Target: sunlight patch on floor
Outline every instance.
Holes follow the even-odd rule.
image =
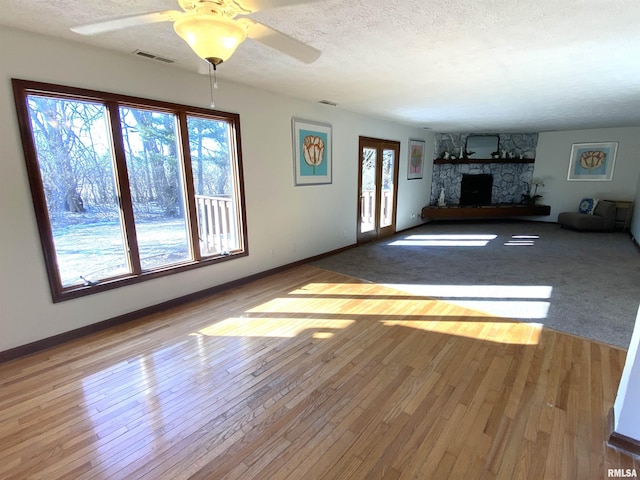
[[[324,283],[310,282],[284,295],[269,299],[237,315],[212,324],[192,334],[203,337],[269,337],[292,338],[301,335],[322,340],[334,338],[340,331],[350,327],[367,328],[374,323],[390,326],[402,326],[451,335],[510,344],[536,344],[542,324],[517,322],[518,318],[536,319],[546,317],[549,303],[543,300],[551,296],[552,286],[484,285],[416,285],[361,283]]]
[[[432,297],[461,298],[499,298],[512,299],[516,298],[521,299],[550,299],[553,288],[552,286],[502,285],[442,285],[410,284],[382,284],[383,286],[408,292],[417,295]]]
[[[550,303],[547,299],[551,298],[553,287],[549,286],[488,285],[431,285],[409,284],[383,284],[384,286],[417,295],[435,298],[466,308],[477,310],[496,316],[509,318],[542,319],[547,318]]]
[[[481,247],[486,246],[489,242],[497,237],[497,235],[477,234],[444,234],[440,235],[411,235],[388,244],[392,246],[476,246]]]
[[[496,315],[477,309],[471,309],[447,300],[420,297],[406,293],[404,297],[400,292],[388,289],[378,295],[366,294],[366,298],[355,298],[351,295],[340,296],[333,294],[316,294],[310,298],[282,297],[268,301],[246,312],[254,318],[264,317],[263,320],[270,320],[279,316],[288,317],[295,321],[303,319],[316,318],[320,319],[338,316],[353,318],[373,318],[392,315],[405,316],[435,316],[444,318],[461,316],[488,317]]]
[[[320,339],[327,339],[331,338],[336,334],[332,332],[317,331],[319,332],[314,332],[312,335],[313,338]]]
[[[238,336],[251,337],[280,337],[293,338],[303,333],[312,331],[313,338],[332,338],[333,331],[346,328],[354,324],[356,320],[336,320],[317,318],[260,318],[232,317],[199,330],[199,334],[212,337]]]
[[[486,322],[470,321],[382,321],[385,326],[402,326],[432,332],[452,335],[507,344],[528,345],[538,345],[543,324],[535,323],[487,321]]]
[[[500,300],[495,301],[481,300],[457,300],[453,301],[445,300],[449,302],[462,307],[480,311],[496,316],[507,318],[522,319],[543,319],[547,318],[550,302],[522,301]]]
[[[535,240],[540,237],[537,235],[512,235],[511,239],[503,244],[506,246],[531,246],[535,245]]]

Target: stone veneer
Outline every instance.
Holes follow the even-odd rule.
[[[535,158],[535,154],[538,138],[538,133],[506,133],[496,134],[500,139],[500,151],[504,150],[509,153],[513,154],[517,159],[521,153],[528,158]],[[473,134],[465,133],[450,134],[440,133],[436,133],[435,140],[434,159],[443,157],[444,151],[452,155],[459,155],[461,148],[464,149],[467,137]]]
[[[445,202],[450,205],[459,205],[462,174],[493,174],[492,200],[492,204],[515,204],[522,203],[522,196],[528,193],[529,186],[533,177],[534,163],[510,163],[508,159],[501,159],[491,163],[466,163],[463,158],[450,163],[433,165],[432,186],[430,204],[437,205],[442,187],[445,191]],[[535,158],[535,153],[538,137],[537,133],[503,134],[497,134],[500,138],[500,149],[503,149],[517,157],[521,154],[525,155],[529,158]],[[437,133],[435,140],[434,158],[441,158],[445,151],[456,155],[464,147],[468,133],[449,134]]]
[[[522,196],[527,193],[533,176],[533,163],[507,163],[503,161],[494,163],[482,164],[457,163],[447,164],[433,164],[432,187],[430,205],[437,205],[442,187],[445,189],[445,202],[449,205],[458,205],[460,200],[462,174],[493,174],[492,204],[505,204],[522,203]]]

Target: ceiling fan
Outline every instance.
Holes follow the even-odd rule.
[[[147,24],[171,21],[177,34],[188,43],[197,55],[210,63],[214,68],[232,55],[238,45],[244,41],[247,37],[284,53],[305,63],[313,63],[320,55],[320,51],[296,39],[252,19],[248,15],[263,10],[311,2],[320,0],[176,0],[183,11],[169,10],[129,16],[78,26],[71,28],[73,32],[84,35],[92,35]]]

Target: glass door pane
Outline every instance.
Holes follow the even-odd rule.
[[[380,206],[380,227],[388,227],[393,223],[394,201],[394,191],[395,187],[394,182],[395,150],[391,149],[383,149],[382,154],[382,177]]]
[[[361,220],[360,227],[360,233],[364,233],[372,231],[376,228],[375,224],[376,192],[376,180],[377,150],[373,148],[366,147],[362,149],[361,168],[360,216]]]
[[[186,215],[182,159],[177,141],[177,118],[172,114],[150,110],[121,107],[120,114],[127,166],[141,265],[144,270],[158,268],[192,259]]]

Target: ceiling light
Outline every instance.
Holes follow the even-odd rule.
[[[177,19],[174,23],[174,29],[181,38],[186,41],[197,55],[211,63],[214,67],[226,60],[233,54],[237,46],[247,38],[247,31],[242,25],[230,19],[217,15],[204,15],[200,14],[196,16],[186,15]]]

